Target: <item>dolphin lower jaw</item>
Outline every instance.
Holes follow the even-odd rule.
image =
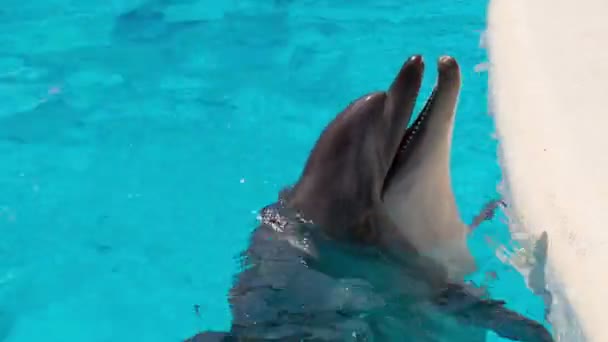
[[[451,149],[454,121],[460,86],[460,76],[458,67],[453,60],[444,58],[439,61],[439,75],[437,84],[424,107],[412,125],[406,130],[385,181],[382,196],[382,205],[387,215],[403,237],[408,240],[420,255],[429,257],[444,266],[450,278],[457,280],[475,271],[477,267],[474,259],[467,245],[468,227],[461,221],[451,183],[450,166]]]

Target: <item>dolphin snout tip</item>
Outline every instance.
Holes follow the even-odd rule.
[[[414,96],[413,101],[414,101],[420,87],[424,70],[424,66],[423,57],[420,55],[413,55],[406,60],[389,89],[389,93],[410,96]]]
[[[454,57],[445,55],[446,56],[441,56],[438,61],[438,67],[440,72],[457,72],[459,68],[458,64],[455,58]]]
[[[438,65],[439,79],[456,81],[460,79],[460,69],[456,59],[451,56],[441,56],[438,61]]]
[[[414,72],[422,74],[424,67],[424,60],[422,56],[423,55],[412,55],[406,62],[404,66],[404,69],[408,69]]]
[[[424,71],[424,63],[422,55],[413,55],[406,60],[401,69],[397,77],[397,81],[398,79],[400,84],[404,82],[411,85],[421,83],[422,75]]]
[[[408,63],[413,64],[421,64],[423,63],[423,59],[422,55],[416,54],[417,55],[413,55],[408,59]]]

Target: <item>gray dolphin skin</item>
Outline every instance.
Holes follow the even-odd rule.
[[[387,91],[370,93],[354,101],[325,128],[313,148],[297,184],[279,193],[279,201],[261,210],[261,224],[253,231],[248,248],[244,251],[242,268],[229,295],[232,317],[230,332],[205,331],[187,340],[191,342],[216,341],[402,341],[425,342],[462,341],[485,342],[488,329],[509,340],[531,342],[555,341],[548,330],[541,324],[505,307],[505,302],[488,298],[483,290],[465,282],[464,277],[477,269],[466,243],[467,234],[471,229],[460,220],[452,190],[449,167],[453,125],[461,81],[459,66],[454,58],[447,56],[439,58],[437,84],[418,118],[407,128],[417,99],[424,71],[423,57],[415,54],[406,61]]]

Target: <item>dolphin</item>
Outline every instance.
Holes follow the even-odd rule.
[[[505,338],[529,342],[553,342],[551,334],[543,325],[505,307],[505,302],[489,298],[481,289],[465,282],[465,276],[476,270],[476,264],[465,242],[470,228],[460,220],[450,182],[449,162],[455,113],[461,83],[459,66],[454,58],[445,55],[439,59],[437,84],[417,119],[407,128],[417,99],[424,71],[423,57],[415,54],[405,62],[387,91],[374,92],[363,96],[351,103],[323,130],[309,156],[302,173],[295,185],[282,191],[277,202],[261,210],[261,224],[253,231],[249,245],[243,255],[243,266],[229,295],[233,320],[229,332],[205,331],[187,340],[191,342],[216,341],[301,341],[413,341],[417,342],[466,341],[484,341],[488,329]]]

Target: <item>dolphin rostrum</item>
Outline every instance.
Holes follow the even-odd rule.
[[[438,60],[438,81],[424,108],[413,124],[407,129],[422,81],[424,66],[422,56],[413,56],[406,61],[387,91],[370,93],[354,101],[327,126],[318,139],[296,184],[280,193],[279,202],[262,209],[260,225],[254,231],[248,248],[244,253],[243,271],[239,274],[229,296],[233,319],[230,332],[204,332],[193,337],[188,341],[403,341],[426,342],[455,341],[484,341],[487,329],[509,339],[530,342],[548,342],[554,340],[543,325],[506,308],[503,301],[488,299],[481,289],[466,283],[463,278],[477,268],[466,243],[469,228],[460,220],[451,186],[449,163],[454,119],[461,83],[459,66],[454,58],[445,55]]]

